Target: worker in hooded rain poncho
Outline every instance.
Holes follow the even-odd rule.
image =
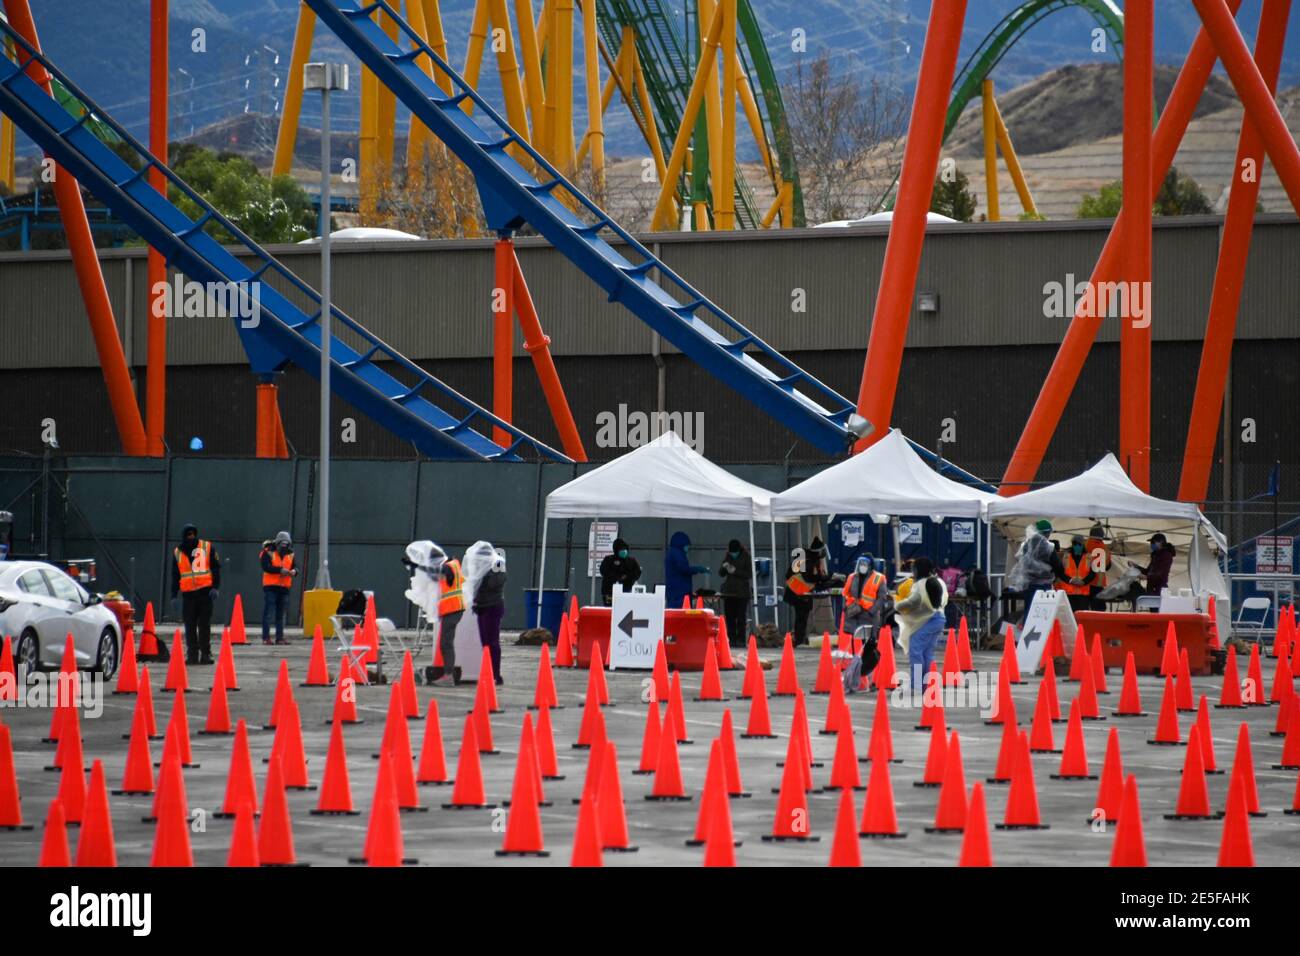
[[[673,533],[670,539],[664,562],[666,594],[665,608],[680,608],[684,599],[693,595],[693,575],[707,573],[709,568],[705,566],[691,564],[689,559],[690,539],[686,533],[680,530]]]
[[[504,612],[504,589],[506,582],[506,559],[504,550],[496,549],[496,556],[489,571],[485,574],[479,583],[473,599],[473,610],[477,620],[481,645],[489,649],[496,685],[504,684],[501,670],[500,628]]]
[[[1045,518],[1026,526],[1024,540],[1017,552],[1015,564],[1007,575],[1007,584],[1025,602],[1017,623],[1022,628],[1036,592],[1053,589],[1061,567],[1061,560],[1048,536],[1054,531],[1051,522]]]

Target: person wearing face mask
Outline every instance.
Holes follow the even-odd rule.
[[[879,625],[879,602],[887,592],[887,582],[884,574],[876,570],[872,554],[866,553],[858,557],[854,571],[845,582],[841,592],[844,602],[842,630],[851,634],[863,625],[873,627],[873,632]]]
[[[1051,541],[1047,536],[1053,533],[1052,523],[1045,518],[1026,526],[1024,540],[1017,552],[1016,563],[1007,575],[1007,585],[1024,604],[1016,622],[1018,627],[1023,627],[1036,591],[1052,589],[1058,576],[1057,571],[1061,562]]]
[[[707,573],[709,567],[691,564],[689,559],[690,539],[686,533],[680,530],[673,533],[670,539],[664,562],[666,595],[666,608],[681,608],[684,599],[693,595],[693,575]]]
[[[1157,533],[1149,540],[1151,559],[1148,565],[1140,568],[1146,579],[1145,594],[1159,596],[1164,588],[1168,586],[1168,581],[1176,551],[1173,545],[1169,544],[1165,535]]]
[[[1091,587],[1097,573],[1093,569],[1083,536],[1077,534],[1072,536],[1070,547],[1060,557],[1060,565],[1055,570],[1057,579],[1055,588],[1065,593],[1073,611],[1087,610],[1092,606]]]
[[[791,563],[787,569],[783,600],[792,606],[795,614],[792,631],[792,643],[797,646],[807,645],[809,620],[814,601],[812,592],[824,588],[830,580],[820,571],[820,566],[813,564],[808,551],[802,548],[794,548],[791,553]]]
[[[906,597],[898,601],[895,607],[901,626],[900,642],[906,650],[911,668],[911,686],[914,694],[921,694],[925,688],[924,682],[936,657],[937,646],[944,632],[945,620],[944,609],[947,603],[947,591],[942,581],[936,574],[932,561],[925,557],[919,557],[914,561],[913,584]]]
[[[752,567],[750,554],[738,539],[731,539],[719,570],[721,581],[720,593],[723,599],[724,615],[729,643],[734,646],[744,646],[746,642],[747,606],[751,598]]]
[[[612,593],[614,584],[620,584],[625,591],[630,589],[640,578],[642,572],[638,561],[630,555],[627,543],[623,538],[616,538],[613,543],[613,551],[602,560],[599,569],[601,580],[601,593],[604,606],[612,605]]]
[[[473,600],[473,611],[476,616],[481,645],[489,648],[496,685],[504,684],[501,669],[500,627],[504,612],[504,588],[507,580],[505,552],[498,548],[491,568],[480,581]]]
[[[196,525],[188,524],[183,526],[180,543],[172,552],[171,594],[174,602],[179,595],[185,631],[187,665],[213,665],[210,646],[210,627],[213,605],[219,594],[221,571],[220,559],[212,542],[200,539]]]
[[[270,629],[273,621],[275,628],[275,645],[288,645],[284,637],[284,626],[287,614],[289,592],[299,569],[295,566],[291,537],[288,531],[280,531],[273,540],[264,542],[259,558],[261,563],[264,600],[262,623],[262,644],[271,645]]]

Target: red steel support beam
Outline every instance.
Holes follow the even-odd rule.
[[[96,346],[119,436],[126,454],[139,457],[146,452],[145,432],[134,393],[123,350],[78,184],[73,175],[56,166],[54,181],[55,195]],[[3,0],[10,24],[35,50],[41,49],[35,25],[27,0]],[[37,63],[31,62],[27,69],[28,76],[50,95],[51,89],[48,73]],[[19,62],[27,58],[24,51],[18,50]]]
[[[1029,490],[1101,325],[1100,309],[1095,316],[1082,310],[1073,317],[1003,477],[1000,494],[1009,495]],[[1198,32],[1174,85],[1153,136],[1151,177],[1154,191],[1163,183],[1215,63],[1215,50],[1206,28]],[[1119,279],[1126,215],[1121,209],[1088,282],[1093,287]],[[1229,0],[1229,8],[1234,14],[1242,0]]]
[[[550,411],[560,437],[565,454],[576,462],[587,462],[587,456],[549,349],[550,338],[544,334],[522,270],[512,248],[513,272],[513,302],[519,318],[525,349],[531,356]]]
[[[1256,126],[1243,115],[1227,210],[1223,227],[1206,331],[1194,395],[1178,495],[1180,501],[1202,502],[1206,498],[1225,393],[1241,294],[1265,158],[1263,140]],[[1292,0],[1264,0],[1256,40],[1255,61],[1271,93],[1276,90]]]
[[[503,237],[496,240],[494,254],[494,279],[491,298],[491,306],[493,317],[493,412],[502,421],[512,424],[513,392],[513,295],[515,260],[513,243],[510,238]],[[492,439],[505,449],[513,442],[509,432],[494,426]]]
[[[1122,238],[1124,276],[1128,291],[1120,314],[1119,457],[1133,482],[1143,491],[1149,491],[1151,438],[1151,333],[1152,207],[1154,187],[1150,177],[1151,162],[1153,55],[1153,0],[1126,0],[1123,75],[1122,206],[1129,210]]]
[[[147,259],[147,281],[151,306],[148,312],[145,421],[148,456],[161,457],[165,452],[166,364],[166,341],[167,317],[160,301],[164,297],[155,291],[165,287],[167,279],[166,261],[160,252],[150,246]],[[168,25],[169,21],[168,0],[151,0],[150,37],[151,46],[150,67],[150,148],[155,158],[166,165],[168,158]],[[149,174],[150,184],[165,196],[167,186],[165,178],[159,169],[151,169]]]
[[[1223,0],[1193,0],[1195,6],[1251,122],[1259,131],[1272,164],[1296,212],[1300,216],[1300,151],[1279,111],[1267,84],[1256,65],[1229,9]]]
[[[277,387],[274,383],[263,381],[256,384],[256,458],[278,458],[277,426],[278,412]]]
[[[932,0],[919,74],[910,120],[896,201],[886,249],[856,411],[876,427],[871,435],[856,442],[855,451],[861,451],[886,435],[890,425],[925,234],[926,223],[940,157],[944,119],[956,65],[966,9],[966,0]]]

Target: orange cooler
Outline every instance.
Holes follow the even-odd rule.
[[[709,641],[716,641],[719,630],[719,618],[711,610],[665,609],[664,637],[668,668],[684,671],[699,671],[703,669]],[[608,664],[612,608],[591,606],[580,608],[577,625],[578,654],[577,661],[579,667],[588,667],[592,656],[592,644],[599,643],[603,660]]]
[[[1095,634],[1100,634],[1105,665],[1109,669],[1123,671],[1128,651],[1134,652],[1135,666],[1139,673],[1159,673],[1168,626],[1173,623],[1179,649],[1187,649],[1190,672],[1194,675],[1209,675],[1211,671],[1211,623],[1208,615],[1081,611],[1074,614],[1079,626],[1085,630],[1089,651]],[[1067,653],[1073,653],[1073,647],[1066,647]]]

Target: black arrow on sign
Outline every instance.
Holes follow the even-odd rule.
[[[634,618],[634,611],[629,611],[619,623],[619,628],[627,635],[631,637],[635,629],[640,628],[648,628],[650,621],[647,619]]]

